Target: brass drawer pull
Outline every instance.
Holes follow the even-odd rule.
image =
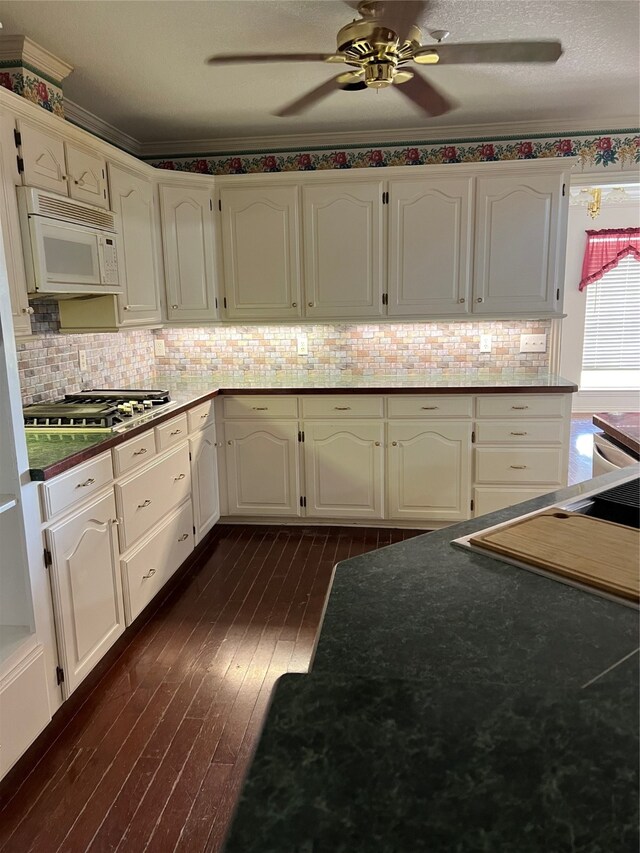
[[[509,433],[511,434],[509,435],[516,436],[526,436],[528,433],[525,431],[515,432],[517,431],[513,431]]]
[[[523,405],[521,406],[511,406],[512,410],[525,410],[529,408],[529,406],[527,405]]]
[[[187,538],[188,540],[189,535],[188,533],[184,533],[178,538],[178,542],[181,542],[186,540]]]
[[[200,418],[203,419],[207,418],[209,416],[209,412],[207,412],[200,415]]]
[[[440,407],[436,406],[422,406],[421,409],[424,410],[436,410]]]
[[[146,499],[142,504],[138,505],[138,508],[145,508],[149,506],[153,502],[149,499]]]
[[[178,481],[183,480],[186,476],[186,474],[185,473],[181,473],[176,477],[174,477],[174,481]]]
[[[144,447],[137,451],[135,451],[133,452],[133,456],[136,456],[145,454],[148,452],[146,447]]]
[[[340,411],[344,411],[351,410],[351,407],[349,406],[335,406],[334,409]]]
[[[268,407],[266,406],[261,406],[257,407],[255,406],[251,408],[256,411],[264,411],[268,410]]]
[[[155,568],[151,568],[147,574],[142,576],[142,580],[147,579],[155,575],[156,574],[156,570]]]
[[[525,465],[511,465],[510,468],[515,469],[525,469],[528,467]]]
[[[174,436],[182,433],[182,431],[181,429],[177,429],[175,430],[170,432],[170,436]]]
[[[95,478],[90,478],[85,481],[76,485],[76,488],[80,488],[89,486],[95,482]]]

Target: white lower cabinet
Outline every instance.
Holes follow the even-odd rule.
[[[191,501],[188,500],[177,509],[173,511],[146,537],[123,557],[121,561],[124,591],[124,596],[127,625],[132,622],[159,591],[194,549],[193,516]]]
[[[195,544],[201,541],[218,520],[220,516],[216,431],[215,424],[211,424],[189,438],[189,446],[191,469],[193,508],[193,523],[195,530]]]
[[[225,422],[225,457],[228,493],[228,510],[230,515],[300,516],[300,471],[298,453],[298,422],[273,421],[265,420],[239,422],[229,421]]]
[[[471,450],[472,426],[470,421],[462,422],[440,421],[433,419],[427,422],[419,421],[388,423],[388,501],[389,519],[456,521],[468,518],[470,514],[471,488]]]
[[[125,627],[118,549],[115,529],[116,509],[112,488],[46,530],[46,536],[51,557],[51,582],[59,653],[64,674],[63,691],[66,699],[122,633]]]
[[[337,517],[381,519],[384,514],[384,427],[382,422],[345,421],[339,424],[328,422],[304,422],[304,444],[306,515],[310,517]]]

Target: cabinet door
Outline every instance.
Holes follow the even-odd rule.
[[[389,236],[389,269],[388,314],[397,316],[428,314],[463,314],[469,311],[471,260],[471,178],[410,180],[390,181]]]
[[[194,436],[189,442],[191,461],[192,489],[192,498],[194,517],[196,545],[214,525],[220,517],[220,505],[219,498],[216,432],[215,424],[212,423]]]
[[[211,192],[209,188],[160,186],[161,222],[164,251],[168,319],[191,321],[217,319],[215,295],[214,264],[214,228]]]
[[[557,174],[525,177],[479,177],[476,186],[476,214],[473,313],[495,315],[510,313],[547,313],[559,310],[559,303],[556,299],[558,264],[562,265],[558,252],[561,207],[564,212],[567,206],[562,204],[562,180]]]
[[[228,511],[230,515],[300,516],[300,495],[298,449],[298,422],[261,421],[257,422],[226,422],[225,424],[226,451],[225,456],[228,492]]]
[[[33,310],[28,306],[27,289],[15,187],[21,181],[17,170],[16,151],[13,133],[15,125],[12,117],[6,113],[0,113],[0,221],[2,225],[1,233],[7,270],[14,331],[15,336],[31,334],[30,314]]]
[[[382,181],[335,184],[303,186],[303,202],[306,314],[308,318],[359,317],[371,317],[382,316],[383,270],[383,244]]]
[[[68,195],[68,189],[65,159],[64,143],[62,138],[22,119],[18,119],[17,123],[21,138],[20,151],[24,165],[23,180],[25,185],[37,187],[64,195]]]
[[[221,191],[223,254],[226,315],[231,318],[259,319],[264,318],[296,318],[301,316],[300,263],[300,239],[298,189],[294,187],[253,187],[249,188],[228,188]]]
[[[393,519],[452,521],[470,518],[471,478],[471,422],[462,423],[430,420],[388,424],[388,475],[389,517]]]
[[[383,479],[384,461],[383,436],[384,428],[382,422],[346,422],[339,424],[306,421],[304,425],[304,446],[307,517],[356,518],[382,519],[384,504]]]
[[[88,149],[66,142],[66,158],[69,182],[69,193],[72,198],[109,210],[109,201],[107,192],[106,169],[106,160]]]
[[[113,493],[109,492],[65,520],[50,527],[46,533],[52,557],[51,580],[59,649],[65,678],[63,686],[65,698],[73,691],[124,631],[123,601],[117,544],[113,520],[117,517]]]
[[[120,322],[122,326],[128,326],[159,322],[161,318],[156,257],[154,194],[153,185],[147,180],[123,168],[109,164],[109,174],[112,208],[118,215],[118,246],[120,273],[123,286],[123,295],[118,297],[120,309]]]

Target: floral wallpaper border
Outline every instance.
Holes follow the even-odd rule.
[[[380,167],[483,162],[563,157],[578,157],[582,168],[607,167],[614,164],[620,168],[631,168],[640,162],[640,131],[635,129],[594,132],[582,134],[532,135],[526,138],[502,138],[491,140],[476,139],[413,143],[392,143],[373,146],[342,146],[338,148],[327,147],[292,151],[277,151],[204,154],[158,158],[144,158],[153,166],[164,169],[215,175],[230,175],[370,167]]]
[[[60,117],[64,118],[63,90],[57,83],[43,74],[35,68],[26,64],[21,60],[2,60],[0,64],[0,86],[21,96]]]

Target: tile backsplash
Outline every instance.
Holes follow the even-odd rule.
[[[325,374],[335,371],[350,372],[354,375],[368,375],[378,372],[389,374],[436,369],[453,373],[470,370],[493,374],[537,375],[548,371],[548,353],[519,353],[520,334],[550,333],[550,321],[508,321],[490,322],[392,323],[288,325],[228,325],[209,328],[172,328],[155,332],[165,341],[166,355],[156,359],[159,370],[201,373],[205,369],[225,373],[250,372],[255,375],[283,372],[320,371]],[[480,333],[492,335],[492,353],[479,354]],[[301,334],[307,337],[308,355],[297,355],[297,339]]]
[[[138,384],[148,384],[148,378],[153,376],[155,365],[153,345],[154,336],[151,331],[140,330],[115,333],[74,334],[59,334],[58,303],[46,300],[31,303],[35,310],[32,320],[33,339],[18,341],[17,348],[19,375],[24,405],[50,400],[91,387],[128,387]],[[79,366],[79,351],[85,351],[88,371],[81,373]]]
[[[519,353],[520,334],[550,333],[550,321],[525,321],[337,324],[283,325],[226,325],[191,328],[168,328],[154,332],[145,330],[69,335],[60,333],[56,301],[33,302],[35,313],[32,318],[33,339],[18,342],[18,364],[24,405],[47,401],[90,387],[137,387],[153,384],[155,371],[166,373],[250,374],[254,378],[274,374],[318,373],[363,376],[379,373],[390,375],[436,369],[450,375],[468,371],[483,375],[538,375],[548,372],[548,353]],[[492,335],[492,353],[479,353],[480,333]],[[164,339],[166,356],[154,357],[154,338]],[[307,337],[308,355],[297,355],[298,337]],[[87,371],[80,373],[79,351],[86,353]]]

